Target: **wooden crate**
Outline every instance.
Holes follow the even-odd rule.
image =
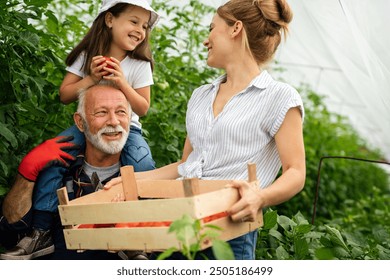
[[[122,183],[108,190],[103,190],[69,201],[65,188],[60,189],[57,193],[60,201],[59,210],[67,248],[73,250],[107,250],[111,251],[128,250],[163,251],[168,248],[173,247],[182,248],[174,233],[168,233],[168,226],[150,226],[150,222],[165,224],[181,218],[185,214],[200,220],[203,225],[210,224],[222,228],[222,232],[219,238],[225,240],[229,240],[259,228],[263,223],[261,210],[259,212],[256,221],[235,223],[227,216],[222,214],[227,210],[239,199],[239,193],[235,188],[225,187],[229,181],[223,180],[200,180],[196,179],[174,180],[135,180],[132,166],[121,167]],[[136,223],[139,222],[144,223],[143,227],[119,227],[111,226],[120,223]],[[255,179],[255,166],[248,165],[249,182]],[[120,202],[111,202],[113,197],[118,194],[124,195],[126,201]],[[80,225],[103,224],[106,226],[96,228],[80,228]],[[201,243],[202,250],[212,245],[209,239]],[[209,220],[217,215],[222,217],[217,219]]]

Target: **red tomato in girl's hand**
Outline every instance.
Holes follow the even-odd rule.
[[[106,62],[111,61],[112,63],[112,60],[108,57],[106,57],[104,56]],[[107,64],[106,68],[107,67],[108,68],[113,69],[115,68],[111,65]],[[98,65],[98,66],[102,65],[104,62],[103,62]],[[102,71],[104,71],[103,68]]]

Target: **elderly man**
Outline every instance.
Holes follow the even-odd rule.
[[[123,93],[118,89],[108,84],[99,84],[80,92],[78,108],[74,116],[75,123],[81,132],[85,133],[86,143],[85,150],[77,158],[73,164],[69,166],[67,160],[75,159],[63,150],[76,148],[70,143],[66,142],[67,138],[56,138],[45,142],[31,151],[22,162],[19,169],[18,179],[5,199],[3,208],[4,216],[10,223],[18,222],[12,213],[16,203],[20,204],[21,197],[15,194],[22,194],[25,201],[30,201],[21,213],[28,211],[32,218],[32,232],[23,238],[15,247],[0,255],[0,259],[31,259],[51,253],[55,250],[53,255],[55,259],[106,259],[117,258],[116,255],[101,251],[89,251],[80,254],[66,249],[59,217],[54,213],[41,217],[34,212],[31,214],[31,197],[35,179],[43,168],[49,164],[58,163],[70,167],[64,177],[63,185],[55,186],[57,190],[63,186],[67,186],[70,198],[77,197],[93,192],[97,189],[97,181],[102,184],[119,175],[120,165],[120,154],[128,137],[131,112],[131,108]],[[46,160],[37,164],[37,153],[44,155],[54,155]],[[48,188],[47,198],[53,196],[53,188]],[[26,191],[19,191],[22,184]],[[142,259],[142,253],[140,258],[136,257],[134,259]],[[52,232],[46,228],[53,228]],[[53,220],[46,217],[55,217]],[[41,194],[46,190],[40,190]],[[54,245],[52,239],[53,235]]]

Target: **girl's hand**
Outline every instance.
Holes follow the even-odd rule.
[[[103,76],[109,74],[108,72],[103,70],[103,69],[107,64],[105,63],[106,59],[102,56],[100,55],[92,58],[92,59],[90,67],[90,76],[96,85],[103,77]]]
[[[237,188],[241,197],[239,201],[234,204],[228,211],[233,221],[240,222],[254,222],[258,213],[259,209],[263,208],[264,200],[261,194],[261,190],[259,186],[259,182],[256,181],[249,183],[246,181],[233,181],[232,183],[227,185],[227,187],[232,187]]]
[[[107,66],[104,66],[103,69],[106,72],[110,74],[103,76],[104,79],[110,80],[114,82],[118,88],[122,90],[128,83],[125,77],[124,77],[122,69],[120,65],[120,61],[113,57],[110,57],[111,61],[106,61]]]

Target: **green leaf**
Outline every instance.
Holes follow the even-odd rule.
[[[263,219],[264,223],[262,227],[262,229],[270,229],[274,227],[277,223],[277,212],[275,211],[268,211],[264,214]]]
[[[326,225],[327,232],[330,233],[331,238],[330,239],[333,243],[341,246],[344,250],[349,251],[349,250],[342,237],[339,231],[336,229]]]
[[[312,225],[308,224],[301,224],[303,225],[299,225],[294,228],[294,234],[296,235],[300,235],[300,236],[305,234],[309,232],[310,232],[311,228],[312,230]]]
[[[286,216],[280,215],[277,220],[278,220],[278,223],[284,230],[289,231],[291,227],[292,228],[296,226],[296,223],[291,219]]]
[[[362,259],[363,255],[364,257],[364,252],[361,248],[357,247],[353,247],[351,251],[352,258],[355,259]]]
[[[0,161],[0,165],[3,171],[5,176],[8,176],[9,171],[7,166],[1,159]]]
[[[193,225],[195,221],[194,219],[187,215],[182,215],[184,216],[180,219],[176,220],[171,224],[168,232],[175,232],[176,234],[177,239],[181,242],[188,248],[189,248],[190,244],[190,242],[196,235]]]
[[[376,248],[378,251],[378,255],[380,260],[389,260],[390,258],[390,246],[387,248],[384,247],[378,244],[377,246],[376,244]]]
[[[294,243],[295,259],[300,259],[298,260],[304,259],[307,257],[308,253],[308,245],[307,241],[303,238],[298,238],[300,239],[296,239],[295,238]]]
[[[321,244],[326,247],[333,247],[333,244],[330,239],[326,236],[321,236],[320,241]]]
[[[176,251],[178,251],[178,249],[174,247],[172,247],[165,250],[165,251],[158,255],[157,260],[163,260],[169,257]]]
[[[290,257],[288,253],[283,247],[284,246],[279,246],[276,250],[276,256],[278,260],[286,260],[290,259]]]
[[[274,237],[281,242],[285,242],[285,237],[278,231],[274,229],[272,229],[269,231],[269,235]]]
[[[317,259],[322,260],[332,260],[337,259],[334,256],[333,251],[331,249],[327,248],[320,248],[315,250],[315,255]]]
[[[389,228],[386,229],[382,226],[378,225],[373,228],[372,233],[375,240],[379,243],[384,243],[389,241],[390,240],[390,236],[389,232],[390,232]]]
[[[226,242],[222,240],[214,240],[212,244],[212,250],[214,255],[216,259],[221,260],[234,260],[234,254],[228,242]]]
[[[10,131],[4,124],[0,122],[0,135],[4,137],[12,146],[13,148],[17,148],[18,147],[18,143],[16,138],[13,132]]]
[[[350,259],[350,255],[349,250],[347,250],[344,248],[340,246],[336,246],[332,248],[332,249],[334,256],[335,256],[340,259]]]
[[[364,247],[368,245],[366,237],[357,232],[355,233],[351,233],[344,231],[343,234],[345,236],[346,242],[349,245],[355,247]]]

